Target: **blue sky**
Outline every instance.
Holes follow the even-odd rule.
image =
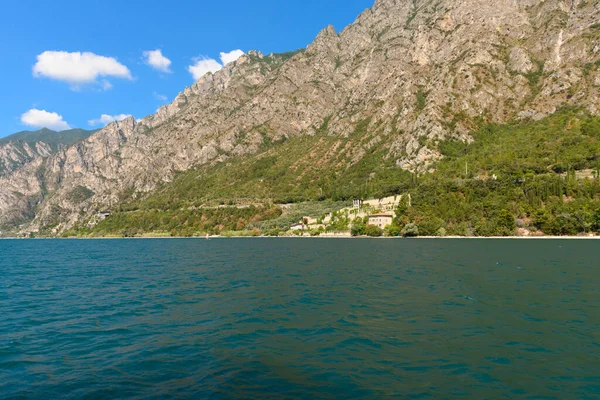
[[[0,108],[0,137],[22,130],[33,130],[45,125],[55,129],[71,127],[100,128],[113,116],[132,115],[138,118],[154,113],[160,105],[171,101],[178,93],[195,81],[188,67],[196,65],[195,74],[221,62],[221,53],[225,53],[225,60],[234,59],[240,52],[255,49],[265,53],[289,51],[304,47],[312,41],[318,32],[328,24],[333,24],[338,31],[350,23],[366,8],[370,7],[374,0],[246,0],[196,1],[117,0],[4,0],[0,17],[1,87]]]

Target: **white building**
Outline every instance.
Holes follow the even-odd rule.
[[[304,224],[298,223],[299,224],[295,224],[290,227],[290,230],[295,231],[299,231],[304,230]]]

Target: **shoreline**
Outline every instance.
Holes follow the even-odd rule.
[[[599,240],[600,236],[521,236],[491,237],[459,236],[446,236],[442,237],[434,236],[422,236],[406,238],[404,237],[377,237],[341,235],[333,236],[210,236],[207,238],[203,236],[192,237],[180,236],[150,236],[128,237],[68,237],[64,238],[58,237],[27,238],[11,237],[0,237],[0,240],[149,240],[164,240],[185,239],[189,240],[238,239],[358,239],[399,240],[522,240]]]

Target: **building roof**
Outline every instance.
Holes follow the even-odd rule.
[[[382,217],[386,217],[393,218],[393,215],[389,214],[372,214],[374,215],[370,215],[369,218]]]

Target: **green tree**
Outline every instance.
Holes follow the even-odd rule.
[[[354,236],[362,236],[366,234],[366,223],[361,218],[357,218],[354,222],[351,228],[351,235]]]
[[[540,230],[544,231],[550,221],[550,216],[548,212],[544,209],[539,208],[532,214],[533,224],[534,226]],[[600,218],[600,213],[599,216]]]
[[[600,137],[600,117],[593,117],[582,123],[581,128],[581,132],[585,135],[592,137]]]
[[[398,225],[394,223],[386,227],[384,231],[385,235],[391,237],[396,237],[401,235],[401,229]]]
[[[366,225],[365,232],[366,235],[372,237],[381,237],[383,234],[384,233],[382,229],[377,226],[373,225]]]
[[[435,236],[438,231],[445,226],[445,222],[440,218],[429,214],[419,221],[418,226],[419,234],[422,236]]]
[[[403,229],[401,233],[403,237],[415,237],[419,236],[419,230],[417,225],[413,223],[408,223]]]
[[[409,208],[408,200],[407,196],[403,195],[400,200],[396,209],[396,214],[397,216],[401,216],[406,215],[407,212]]]
[[[592,218],[592,230],[596,232],[600,232],[600,208],[597,208],[594,212]]]
[[[498,228],[498,233],[502,235],[509,236],[513,234],[516,228],[515,218],[511,212],[503,208],[499,213],[496,219],[496,223]]]

